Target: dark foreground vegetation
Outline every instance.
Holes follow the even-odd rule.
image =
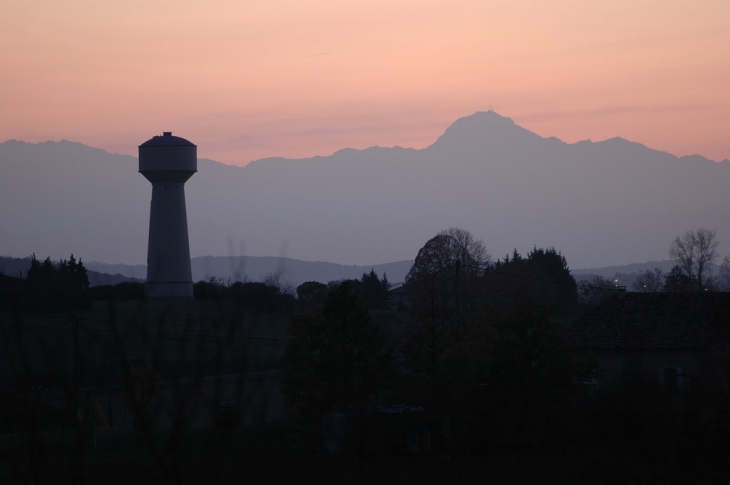
[[[83,265],[72,258],[62,265],[37,261],[20,291],[15,282],[0,304],[0,483],[395,483],[727,483],[730,479],[730,396],[727,385],[728,361],[721,352],[715,365],[725,373],[721,381],[677,379],[665,372],[661,381],[630,366],[610,377],[595,354],[577,352],[571,341],[571,326],[603,301],[617,297],[616,288],[576,284],[561,253],[542,247],[491,262],[483,244],[465,231],[450,229],[429,240],[420,251],[404,285],[394,289],[385,275],[365,274],[359,280],[305,283],[294,290],[275,275],[260,282],[234,282],[212,278],[196,283],[194,302],[151,302],[144,300],[144,285],[133,283],[91,288],[83,277]],[[717,349],[726,347],[730,305],[721,304],[716,311]]]
[[[349,456],[335,457],[292,449],[281,444],[291,443],[294,435],[287,428],[240,429],[224,440],[214,431],[189,430],[184,438],[178,438],[175,450],[163,450],[163,457],[169,458],[171,467],[167,470],[148,451],[147,443],[137,435],[118,436],[108,435],[97,437],[96,448],[83,451],[76,448],[74,435],[53,438],[57,447],[46,449],[50,456],[45,462],[15,461],[0,476],[4,483],[100,483],[118,484],[139,483],[296,483],[410,484],[477,483],[515,484],[520,483],[605,484],[628,483],[727,483],[725,450],[675,446],[676,441],[649,454],[629,444],[612,448],[582,444],[578,446],[561,446],[548,450],[484,455],[422,456],[389,456],[385,457]],[[18,471],[35,469],[34,474],[21,481]],[[17,440],[2,446],[24,446]],[[167,436],[160,436],[159,441],[166,442]]]

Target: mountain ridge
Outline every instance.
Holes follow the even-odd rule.
[[[679,233],[699,227],[717,228],[723,254],[727,252],[730,232],[726,210],[730,204],[723,182],[730,178],[730,163],[716,162],[697,155],[678,157],[619,137],[597,142],[566,143],[554,137],[542,137],[491,111],[457,119],[434,143],[423,149],[378,147],[339,150],[331,155],[299,159],[267,158],[240,168],[201,158],[198,172],[186,185],[192,256],[207,254],[285,255],[298,259],[363,265],[369,261],[411,260],[423,244],[437,232],[452,226],[463,227],[484,240],[492,253],[501,256],[517,248],[524,253],[535,247],[557,247],[574,267],[601,267],[639,260],[659,260],[665,257],[669,242]],[[0,251],[9,255],[48,254],[57,259],[73,252],[89,260],[135,263],[145,260],[151,186],[137,173],[137,159],[68,141],[33,144],[17,141],[0,144]]]

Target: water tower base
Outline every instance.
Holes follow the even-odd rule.
[[[192,281],[187,282],[146,282],[146,297],[148,300],[171,299],[190,300],[194,300],[193,285]]]

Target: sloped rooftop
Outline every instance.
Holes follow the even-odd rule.
[[[567,342],[576,348],[591,349],[677,350],[710,349],[724,336],[722,327],[730,315],[730,293],[625,293],[615,295],[609,300],[601,304],[568,327]]]

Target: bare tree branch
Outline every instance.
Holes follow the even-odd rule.
[[[716,250],[718,245],[716,238],[716,231],[704,228],[700,228],[695,231],[686,231],[683,236],[677,236],[671,244],[669,250],[669,257],[677,261],[684,274],[696,282],[699,291],[704,291],[710,286],[712,282],[710,265],[713,263],[717,256]]]

